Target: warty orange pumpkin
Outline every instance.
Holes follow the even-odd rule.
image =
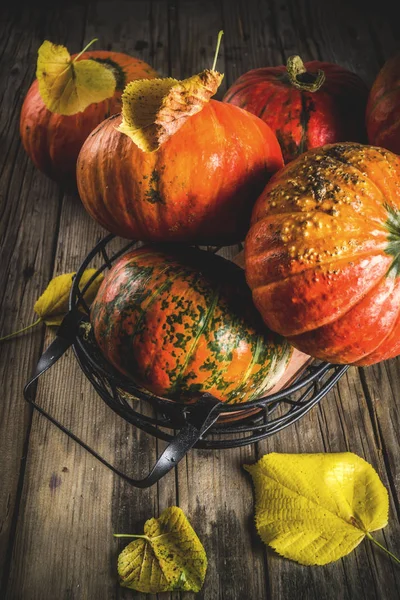
[[[400,158],[381,148],[348,143],[330,145],[305,153],[275,176],[267,186],[254,207],[251,227],[245,242],[246,277],[253,294],[253,299],[265,322],[271,329],[287,337],[294,346],[309,355],[335,363],[371,364],[400,354]]]
[[[178,400],[192,401],[206,391],[227,402],[233,403],[251,400],[263,395],[277,383],[287,366],[292,350],[287,341],[266,329],[253,305],[242,269],[223,258],[207,252],[191,248],[163,250],[155,247],[144,247],[126,253],[108,272],[91,307],[91,320],[97,342],[103,354],[118,370],[155,394]]]

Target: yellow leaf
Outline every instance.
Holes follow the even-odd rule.
[[[178,506],[165,509],[158,519],[152,518],[145,523],[143,536],[115,536],[119,537],[137,537],[138,539],[130,543],[120,554],[118,560],[118,570],[121,585],[145,593],[156,593],[175,590],[199,592],[203,584],[207,567],[207,559],[205,551],[201,543],[182,510]]]
[[[353,453],[301,454],[285,454],[271,453],[263,457],[254,465],[244,467],[252,474],[256,496],[256,527],[263,541],[283,556],[305,565],[323,565],[336,560],[350,553],[372,531],[385,527],[388,521],[388,493],[371,465]]]
[[[59,326],[68,311],[68,304],[70,292],[75,272],[74,273],[64,274],[58,276],[51,280],[46,289],[34,305],[34,310],[45,324],[51,326]],[[97,278],[93,281],[85,293],[84,298],[87,304],[90,305],[96,296],[99,287],[104,277],[101,273]],[[81,280],[80,289],[82,289],[95,273],[97,269],[86,269],[82,275]]]
[[[117,129],[130,137],[143,152],[152,152],[156,150],[185,124],[188,118],[199,112],[216,92],[224,76],[216,71],[206,70],[201,73],[181,81],[172,78],[132,81],[126,87],[122,96],[122,123]]]
[[[72,59],[66,47],[54,44],[46,40],[39,48],[36,74],[38,81],[40,94],[46,107],[52,112],[64,115],[71,115],[82,111],[92,103],[100,102],[114,95],[116,84],[116,80],[111,70],[104,65],[93,60],[82,60]]]

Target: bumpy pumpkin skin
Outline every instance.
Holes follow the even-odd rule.
[[[76,161],[80,150],[86,138],[93,129],[106,118],[121,111],[121,96],[125,84],[135,79],[156,77],[157,73],[145,62],[122,53],[103,51],[89,51],[82,54],[78,60],[92,59],[112,65],[117,78],[117,87],[113,96],[99,103],[94,103],[88,106],[84,111],[68,116],[53,113],[47,109],[41,97],[37,79],[33,82],[23,103],[20,120],[20,134],[24,148],[37,168],[51,178],[62,183],[71,184],[75,182]]]
[[[353,363],[365,366],[400,354],[400,158],[385,149],[355,144],[335,144],[307,152],[276,175],[267,186],[254,207],[251,227],[245,242],[246,277],[253,294],[253,299],[265,322],[271,329],[287,337],[294,346],[312,356],[335,363]]]
[[[371,144],[382,146],[400,155],[400,53],[386,62],[377,77],[371,89],[368,101],[366,115],[366,119],[368,138]]]
[[[122,120],[120,116],[111,117],[99,126],[87,139],[79,155],[77,167],[78,192],[88,213],[105,228],[122,237],[154,242],[179,241],[198,243],[233,243],[243,238],[248,229],[252,206],[271,175],[283,166],[282,154],[275,136],[264,122],[241,109],[211,100],[201,111],[193,116],[154,153],[145,153],[127,136],[116,130]]]
[[[280,379],[291,355],[292,349],[285,340],[267,330],[253,305],[242,269],[226,260],[203,251],[188,248],[183,251],[166,253],[156,248],[144,247],[125,254],[106,276],[91,308],[91,320],[97,342],[105,357],[120,371],[157,395],[184,401],[195,400],[202,392],[209,392],[224,401],[232,403],[247,401],[263,395]]]
[[[357,75],[335,64],[316,61],[304,63],[308,73],[315,73],[319,70],[323,70],[326,78],[321,88],[315,92],[304,91],[296,88],[291,83],[285,66],[260,68],[252,70],[240,76],[223,97],[223,101],[241,107],[263,119],[275,133],[281,146],[285,164],[309,149],[336,142],[347,141],[364,142],[366,138],[364,118],[368,89]]]

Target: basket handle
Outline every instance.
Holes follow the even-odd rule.
[[[66,316],[57,331],[56,337],[40,358],[33,375],[24,388],[24,399],[51,422],[112,471],[133,486],[139,488],[148,488],[157,482],[177,464],[216,421],[219,413],[217,409],[221,402],[210,394],[206,393],[194,404],[187,407],[185,424],[179,432],[172,440],[159,457],[149,474],[144,478],[139,480],[131,478],[110,463],[41,407],[34,401],[34,385],[38,378],[53,365],[66,351],[73,344],[76,334],[76,329],[83,315],[75,311],[71,311]]]

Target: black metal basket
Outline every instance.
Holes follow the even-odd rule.
[[[39,360],[35,373],[25,387],[24,397],[32,406],[114,472],[136,487],[142,488],[151,486],[177,464],[191,447],[210,449],[238,447],[253,443],[282,430],[302,417],[328,393],[349,367],[345,365],[334,365],[327,363],[309,364],[298,374],[287,388],[256,400],[234,405],[226,404],[206,393],[195,404],[184,404],[157,396],[140,387],[117,372],[102,356],[90,335],[89,314],[90,310],[83,297],[87,289],[97,276],[111,267],[115,260],[134,246],[136,242],[129,242],[117,251],[111,252],[108,246],[116,236],[109,235],[98,243],[84,260],[74,279],[70,297],[69,312],[59,328],[55,339]],[[54,364],[71,345],[82,370],[105,403],[122,418],[151,435],[170,442],[148,476],[141,480],[133,479],[117,469],[36,403],[33,398],[33,385],[39,376]],[[100,259],[102,263],[85,286],[80,289],[82,273]],[[151,416],[143,407],[147,402],[155,411]]]

